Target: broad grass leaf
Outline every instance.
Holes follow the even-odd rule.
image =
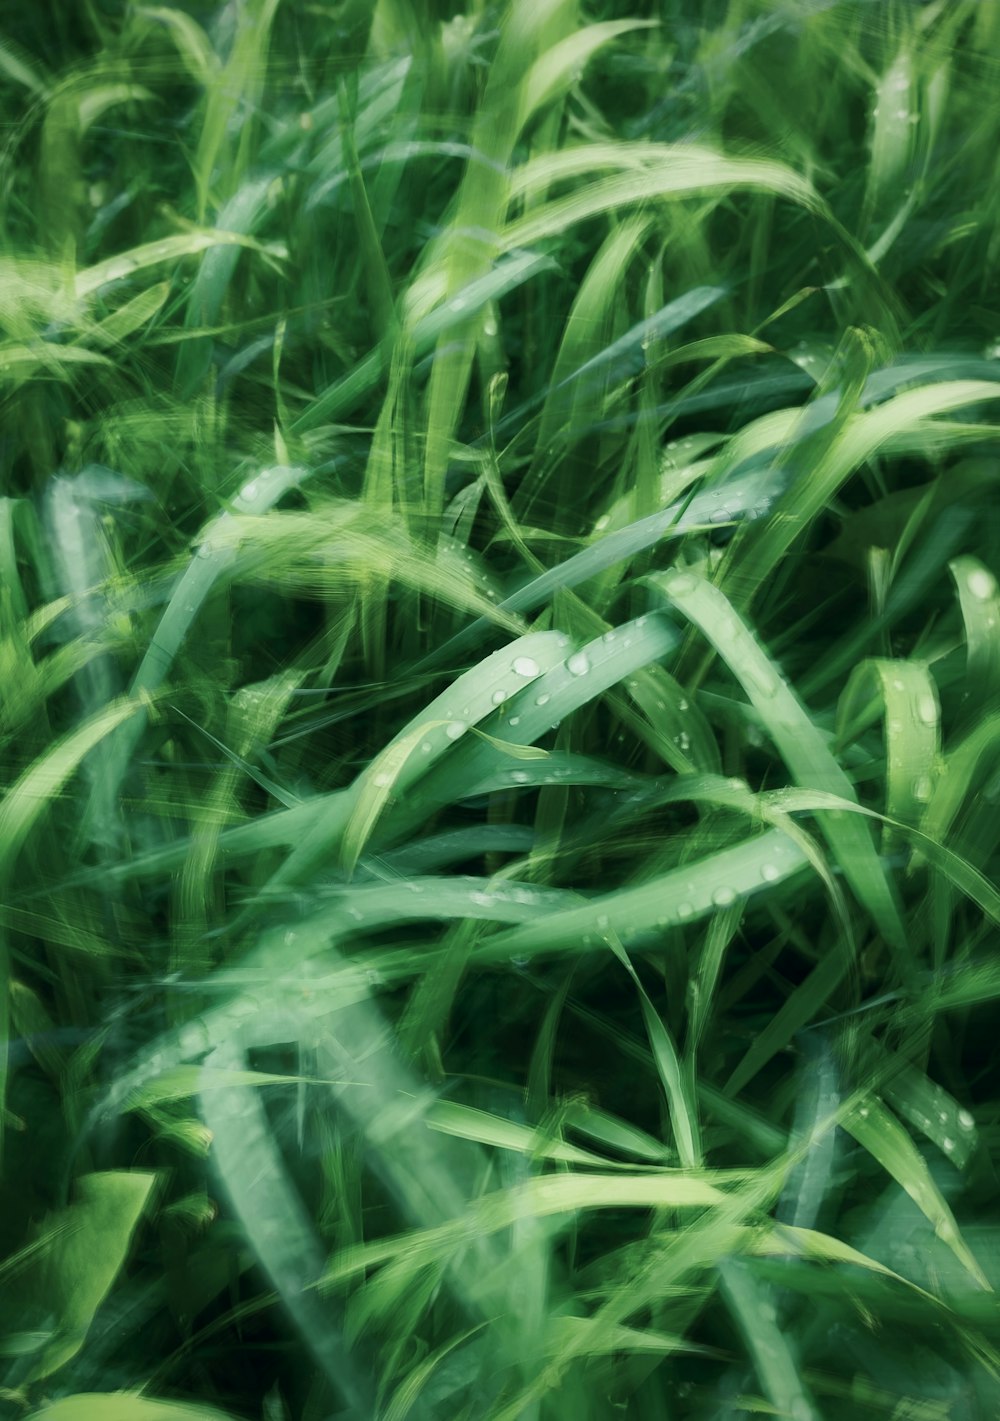
[[[371,1407],[369,1380],[350,1357],[334,1313],[312,1288],[322,1273],[323,1253],[311,1220],[287,1172],[259,1097],[248,1085],[218,1086],[201,1093],[200,1111],[212,1137],[212,1159],[254,1251],[308,1347],[336,1391],[352,1408]],[[232,1038],[213,1051],[206,1062],[210,1071],[245,1073],[245,1055]]]
[[[232,1413],[199,1403],[157,1399],[140,1392],[121,1392],[78,1393],[49,1402],[30,1412],[30,1421],[233,1421]]]
[[[174,42],[180,58],[194,81],[205,86],[217,80],[220,67],[219,59],[207,35],[197,21],[179,9],[155,6],[136,6],[136,14],[143,18],[165,25]]]
[[[161,311],[170,294],[171,287],[169,282],[160,282],[135,295],[88,332],[88,339],[102,345],[118,345],[140,328],[149,324]]]
[[[104,707],[75,730],[59,740],[22,773],[0,802],[0,881],[6,880],[25,838],[90,750],[143,709],[143,703],[136,699],[122,699]]]
[[[907,1133],[887,1108],[873,1096],[865,1096],[845,1115],[841,1116],[841,1124],[857,1141],[890,1175],[910,1197],[932,1225],[936,1234],[952,1251],[967,1271],[981,1288],[989,1291],[990,1285],[979,1263],[963,1240],[952,1212],[934,1181],[926,1163]]]
[[[842,742],[858,728],[853,723],[859,715],[867,721],[870,695],[875,692],[884,709],[886,757],[886,816],[913,825],[919,824],[933,789],[932,775],[936,769],[940,747],[940,710],[937,690],[927,665],[914,661],[875,659],[856,667],[838,701],[838,737]],[[892,835],[884,834],[886,850],[892,847]]]
[[[993,573],[976,557],[965,556],[951,561],[949,569],[956,583],[965,631],[967,696],[984,706],[994,702],[1000,693],[1000,591]]]
[[[429,1128],[460,1138],[472,1140],[480,1144],[524,1155],[539,1160],[547,1159],[571,1165],[608,1169],[618,1163],[550,1136],[543,1128],[535,1129],[487,1112],[454,1102],[436,1101],[429,1109],[426,1118]],[[620,1163],[619,1168],[631,1167]]]
[[[546,668],[561,660],[567,641],[557,633],[534,633],[492,654],[465,673],[414,717],[381,753],[378,764],[359,778],[350,790],[330,797],[306,836],[268,885],[274,889],[308,872],[322,854],[337,848],[356,814],[357,853],[385,805],[388,790],[394,787],[397,797],[404,795],[441,759],[470,728],[486,718],[521,685],[535,681]]]
[[[598,896],[585,906],[551,913],[531,924],[498,934],[482,943],[475,956],[487,961],[500,961],[519,956],[586,951],[602,944],[604,932],[613,931],[624,944],[660,935],[664,928],[694,921],[769,888],[805,868],[809,860],[782,831],[772,830],[673,870],[642,885]]]
[[[781,756],[800,785],[838,794],[844,800],[857,802],[854,787],[833,756],[797,696],[720,590],[688,570],[653,575],[652,581],[698,626],[743,686]],[[900,917],[898,901],[875,852],[868,828],[855,820],[825,815],[820,818],[821,828],[850,885],[886,939],[901,956],[906,950],[906,933]]]
[[[758,517],[778,495],[782,482],[780,476],[768,470],[757,470],[653,514],[597,537],[593,544],[534,578],[499,603],[497,610],[518,614],[531,611],[549,602],[558,590],[577,587],[618,564],[624,564],[666,538],[679,538],[695,530],[710,527],[722,508],[734,516],[751,507]],[[481,618],[424,660],[420,667],[428,667],[449,659],[477,643],[488,626]]]
[[[722,1296],[747,1345],[763,1390],[775,1409],[776,1414],[794,1421],[820,1421],[820,1414],[816,1408],[789,1339],[778,1323],[776,1308],[770,1298],[770,1289],[756,1280],[743,1260],[726,1259],[719,1266]]]
[[[509,224],[503,237],[506,250],[526,246],[560,233],[579,222],[610,210],[619,211],[634,204],[683,198],[715,191],[725,194],[744,187],[783,196],[818,212],[822,207],[811,185],[783,164],[764,159],[730,157],[700,145],[640,145],[589,143],[533,158],[512,176],[510,197],[533,197],[570,178],[590,179],[579,191],[543,202]],[[610,176],[593,178],[603,169],[611,169]]]
[[[529,69],[521,84],[519,112],[514,122],[516,131],[521,131],[531,117],[554,100],[579,79],[588,62],[600,49],[620,36],[641,29],[655,26],[656,21],[628,19],[590,24],[578,29],[544,50]]]
[[[83,298],[97,293],[101,287],[129,278],[136,273],[162,263],[178,261],[188,256],[198,255],[215,247],[226,246],[244,247],[259,252],[266,250],[252,238],[237,232],[209,230],[191,231],[163,238],[135,247],[78,272],[74,281],[74,288],[77,298]]]
[[[51,1222],[55,1231],[51,1246],[43,1256],[38,1285],[39,1302],[54,1324],[53,1337],[29,1372],[32,1381],[48,1377],[79,1352],[96,1313],[125,1262],[135,1228],[150,1197],[157,1176],[149,1173],[106,1172],[81,1176],[76,1183],[77,1200]]]
[[[817,465],[811,468],[808,479],[794,479],[777,505],[774,517],[750,531],[727,573],[733,585],[754,593],[774,570],[803,528],[810,526],[849,476],[886,443],[912,430],[919,422],[980,402],[1000,398],[1000,383],[984,380],[944,379],[937,383],[904,390],[875,407],[853,415],[843,425]],[[917,446],[923,447],[923,434],[917,435]]]
[[[636,989],[650,1047],[663,1090],[682,1167],[697,1170],[703,1164],[696,1099],[693,1089],[692,1073],[683,1066],[672,1037],[656,1009],[621,944],[609,933],[607,939],[612,952],[628,973]]]

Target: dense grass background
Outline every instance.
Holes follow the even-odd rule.
[[[1000,803],[1000,173],[1000,6],[978,0],[663,0],[655,7],[528,0],[458,9],[421,0],[154,5],[54,0],[2,10],[0,208],[0,1040],[0,1414],[64,1421],[320,1421],[821,1418],[978,1421],[1000,1414],[998,962]]]

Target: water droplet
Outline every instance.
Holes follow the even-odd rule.
[[[530,776],[527,772],[520,770],[515,770],[510,773],[510,778],[514,783],[525,784],[530,781]]]
[[[455,741],[466,733],[467,726],[462,722],[458,721],[452,721],[446,728],[445,734],[449,740]]]
[[[863,1119],[868,1118],[869,1114],[869,1108],[866,1106],[862,1106],[859,1110],[859,1116]]]
[[[597,927],[603,931],[609,927],[609,919],[606,913],[598,916],[596,923]]]
[[[616,633],[615,630],[610,630],[603,634],[602,639],[604,643],[608,644],[614,641],[616,637]]]
[[[566,664],[567,668],[571,675],[576,676],[584,676],[590,671],[590,663],[586,654],[581,651],[569,658]]]
[[[926,802],[930,800],[932,792],[931,779],[927,776],[920,776],[914,780],[911,787],[911,791],[913,798],[919,802]]]
[[[769,863],[765,863],[760,870],[762,880],[766,882],[772,882],[780,879],[780,870],[776,865]]]
[[[450,306],[453,311],[460,311],[464,309],[466,305],[466,299],[460,296],[456,296],[450,303]]]
[[[949,1137],[944,1137],[942,1140],[942,1147],[945,1152],[952,1152],[956,1147],[956,1142]]]
[[[507,692],[503,689],[498,689],[493,694],[491,698],[493,705],[498,706],[502,704],[507,698]]]
[[[244,500],[252,500],[258,492],[259,486],[257,480],[253,480],[244,486],[241,495]]]
[[[607,528],[610,522],[610,515],[605,514],[596,521],[594,527],[594,532],[600,532]]]
[[[720,886],[713,891],[712,898],[713,903],[719,907],[727,907],[735,901],[737,896],[734,890],[728,886]]]
[[[676,742],[681,751],[685,753],[689,750],[691,745],[690,737],[687,732],[682,732],[676,737]]]
[[[511,727],[516,727],[520,722],[520,717],[516,715],[509,717],[509,722],[508,722]]]
[[[382,789],[392,783],[392,776],[385,772],[380,772],[373,777],[373,785]]]
[[[681,698],[678,702],[678,710],[685,713],[689,708],[689,703],[686,698]]]
[[[957,1120],[960,1127],[964,1130],[968,1131],[973,1129],[975,1125],[975,1121],[973,1115],[968,1111],[963,1109],[958,1112]]]
[[[695,910],[692,903],[685,901],[681,901],[677,906],[676,912],[679,919],[684,920],[688,919],[693,916]]]
[[[498,329],[496,321],[489,317],[484,323],[483,332],[487,337],[492,338],[496,336]]]
[[[900,120],[908,120],[909,116],[909,110],[906,108],[900,108],[896,110],[896,117]]]
[[[916,709],[918,719],[923,723],[929,725],[935,725],[937,721],[937,705],[932,695],[923,695],[918,698]]]
[[[511,668],[515,674],[524,678],[532,678],[538,675],[540,671],[539,665],[533,658],[522,656],[515,659]]]
[[[297,938],[296,931],[290,930],[284,934],[283,942],[286,947],[291,947],[295,942]]]
[[[490,906],[494,901],[491,895],[484,892],[473,892],[471,895],[471,901],[480,906]]]
[[[427,741],[423,741],[420,748],[422,754],[426,755],[431,753],[432,747],[431,743]]]
[[[550,701],[551,697],[549,693],[541,693],[535,700],[535,704],[538,706],[544,706]]]
[[[996,580],[990,572],[984,569],[976,569],[968,574],[966,585],[970,594],[978,600],[987,601],[995,595],[997,588]]]

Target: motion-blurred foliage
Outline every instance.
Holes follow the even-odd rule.
[[[1000,777],[1000,104],[1000,6],[975,0],[665,0],[655,7],[530,0],[456,8],[429,0],[243,0],[167,5],[55,0],[4,9],[0,31],[0,1150],[0,1414],[58,1421],[419,1421],[728,1421],[741,1415],[977,1421],[1000,1413],[1000,1221],[997,1217]]]

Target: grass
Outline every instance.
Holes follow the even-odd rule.
[[[768,1413],[792,1421],[977,1421],[1000,1411],[997,972],[1000,628],[997,6],[846,0],[664,0],[653,10],[520,0],[458,12],[420,0],[146,6],[86,0],[8,14],[0,38],[0,744],[0,1414],[60,1421],[438,1421],[701,1421]]]

